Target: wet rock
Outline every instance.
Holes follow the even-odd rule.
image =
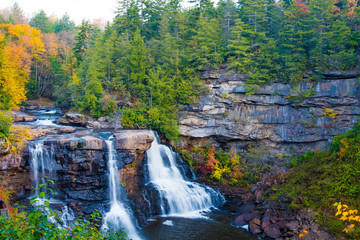
[[[236,226],[241,226],[246,225],[247,222],[244,220],[244,215],[240,215],[234,220],[233,224]]]
[[[62,127],[60,128],[59,129],[60,133],[72,133],[76,131],[76,129],[72,127]]]

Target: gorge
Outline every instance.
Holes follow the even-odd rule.
[[[166,145],[162,145],[157,133],[146,130],[111,130],[107,122],[95,121],[76,113],[69,113],[62,117],[54,114],[60,110],[47,109],[27,111],[30,115],[15,112],[14,119],[38,131],[41,137],[28,144],[19,160],[10,162],[6,156],[2,156],[2,184],[17,191],[16,199],[21,202],[30,196],[32,188],[44,183],[44,175],[54,181],[55,193],[53,203],[55,209],[63,209],[63,218],[72,220],[72,211],[76,217],[87,216],[97,208],[114,226],[125,228],[131,238],[161,239],[160,235],[155,234],[163,231],[183,237],[180,233],[185,229],[190,234],[206,236],[211,239],[228,234],[229,239],[252,239],[244,230],[230,226],[229,218],[226,226],[211,219],[222,219],[230,213],[227,209],[224,213],[211,210],[222,205],[224,201],[218,190],[196,183],[194,173],[186,163]],[[200,103],[186,106],[181,113],[180,125],[182,138],[175,146],[202,146],[208,142],[220,146],[236,146],[239,152],[246,152],[249,146],[266,146],[266,154],[261,161],[275,161],[278,155],[296,155],[315,148],[322,149],[327,147],[331,138],[353,127],[359,113],[358,90],[357,80],[351,73],[340,76],[334,73],[322,82],[302,86],[303,90],[315,89],[313,94],[300,102],[293,102],[288,99],[288,94],[292,88],[282,83],[276,83],[249,96],[242,87],[243,76],[221,70],[204,74],[204,79],[212,95],[202,98]],[[250,215],[244,219],[237,218],[234,224],[241,225],[253,224],[251,231],[256,232]],[[259,185],[254,191],[256,198],[255,209],[260,200],[258,195],[263,187]],[[326,115],[326,109],[334,109],[335,114],[333,118]],[[203,226],[202,230],[192,228],[194,224]],[[270,237],[274,234],[265,229],[266,236]],[[235,214],[242,214],[247,212],[235,210]],[[28,179],[32,179],[33,185],[29,184]],[[244,201],[244,206],[252,205]],[[218,228],[228,231],[226,234]],[[232,194],[226,193],[228,198]]]

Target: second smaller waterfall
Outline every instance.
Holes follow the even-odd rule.
[[[116,151],[113,146],[113,142],[111,139],[105,141],[108,148],[108,155],[109,183],[111,206],[110,210],[105,216],[104,220],[105,224],[105,228],[112,228],[116,230],[124,228],[129,237],[135,240],[140,238],[137,233],[136,229],[131,219],[131,215],[125,207],[122,201],[121,190],[120,183],[118,175],[118,170],[116,158]]]
[[[208,210],[212,207],[220,206],[224,200],[223,196],[219,193],[211,188],[195,182],[187,181],[180,172],[175,160],[175,153],[168,147],[159,143],[158,137],[155,133],[155,139],[152,143],[151,147],[147,152],[150,185],[151,183],[159,193],[161,201],[161,210],[163,215],[180,215],[187,216]]]

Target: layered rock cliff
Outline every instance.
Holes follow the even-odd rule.
[[[268,151],[267,158],[273,159],[277,156],[300,154],[312,149],[325,149],[332,137],[344,133],[348,129],[352,128],[357,121],[360,111],[360,92],[358,74],[350,72],[346,73],[332,72],[327,73],[322,81],[316,82],[302,82],[299,86],[294,86],[281,82],[276,82],[260,88],[254,94],[249,95],[244,85],[246,79],[244,75],[234,73],[225,69],[204,72],[203,79],[209,90],[208,96],[202,97],[199,103],[185,106],[180,113],[180,133],[186,141],[182,141],[183,144],[201,145],[206,142],[210,142],[220,145],[233,146],[242,151],[246,151],[250,146],[263,147]]]
[[[108,211],[109,205],[108,160],[108,151],[104,139],[113,134],[114,138],[114,144],[117,154],[117,162],[122,183],[128,194],[125,198],[137,218],[139,225],[143,225],[150,216],[150,212],[149,203],[143,196],[146,191],[144,168],[146,156],[145,152],[149,149],[154,138],[153,134],[149,131],[143,130],[124,130],[113,133],[107,132],[90,134],[89,130],[83,130],[73,134],[53,135],[49,135],[45,138],[30,142],[23,152],[19,163],[10,167],[7,171],[0,171],[0,185],[4,185],[8,189],[14,190],[16,193],[15,197],[16,201],[26,201],[32,194],[31,192],[35,186],[30,169],[33,154],[31,151],[37,143],[42,142],[41,148],[43,152],[37,157],[49,158],[45,164],[51,165],[46,167],[49,179],[54,181],[55,185],[49,185],[55,193],[54,198],[70,206],[75,212],[76,216],[89,216],[95,209],[104,212]]]

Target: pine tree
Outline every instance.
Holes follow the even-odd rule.
[[[231,63],[229,67],[234,68],[239,72],[242,73],[247,73],[248,70],[251,63],[250,49],[251,49],[252,40],[245,30],[247,25],[242,22],[241,19],[236,19],[236,22],[234,26],[231,30],[232,34],[230,41],[229,47],[230,55],[233,56],[229,59]]]
[[[77,35],[75,37],[75,44],[73,49],[75,60],[76,58],[75,67],[78,67],[84,59],[85,53],[88,46],[89,39],[91,28],[89,21],[83,20],[80,27],[79,26],[79,31]]]

